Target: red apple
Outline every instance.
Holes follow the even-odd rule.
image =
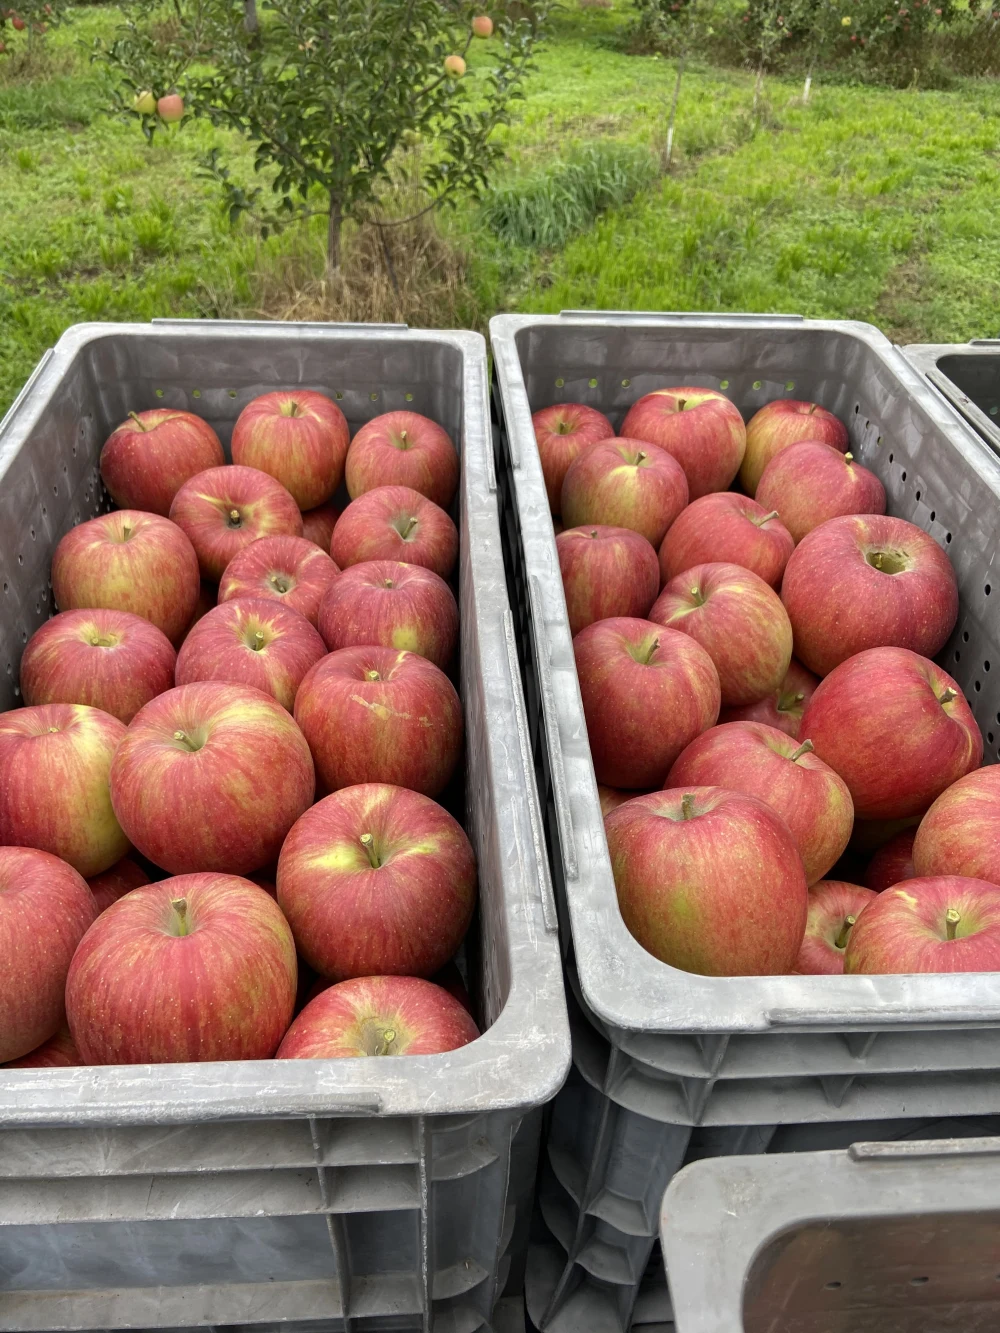
[[[665,451],[625,438],[611,438],[592,445],[575,459],[566,472],[561,499],[561,511],[564,522],[569,528],[596,524],[630,529],[639,533],[654,546],[658,546],[667,530],[688,503],[688,487],[682,467]]]
[[[24,19],[17,15],[14,15],[11,20],[13,28],[17,31],[24,31],[27,25]]]
[[[62,858],[86,878],[107,869],[128,852],[128,841],[115,816],[109,794],[109,770],[117,747],[127,732],[123,723],[103,711],[83,705],[49,704],[0,713],[0,844],[37,848]]]
[[[898,833],[875,852],[865,871],[865,885],[874,892],[881,892],[904,880],[914,878],[916,874],[913,863],[913,849],[915,830],[911,828]]]
[[[838,975],[844,972],[844,956],[850,934],[859,916],[878,895],[871,890],[848,882],[833,880],[821,880],[809,889],[808,916],[804,939],[792,972],[799,975]]]
[[[304,616],[290,607],[260,598],[242,598],[225,602],[211,611],[190,631],[177,656],[176,685],[183,686],[202,681],[230,682],[254,688],[270,695],[291,713],[300,683],[307,673],[326,653],[326,647],[319,633]]]
[[[957,876],[915,877],[884,890],[867,906],[850,933],[845,958],[846,974],[898,974],[1000,971],[1000,886],[978,879]]]
[[[765,698],[756,703],[736,708],[722,709],[719,720],[723,723],[735,721],[753,721],[779,728],[794,738],[799,738],[802,717],[806,706],[819,682],[817,677],[807,671],[793,658],[782,682],[777,689]]]
[[[237,554],[227,567],[220,583],[218,597],[220,603],[236,598],[268,598],[280,603],[303,615],[315,626],[323,596],[340,572],[334,561],[307,539],[293,536],[273,536],[259,539]]]
[[[395,560],[428,567],[445,579],[451,575],[458,557],[458,531],[444,510],[411,488],[404,486],[383,486],[367,492],[349,504],[338,521],[331,543],[331,555],[341,569],[363,562],[378,560]]]
[[[291,927],[300,953],[317,972],[333,980],[394,974],[430,977],[454,955],[471,921],[476,895],[476,862],[469,840],[455,819],[427,796],[390,784],[368,783],[343,789],[323,799],[298,820],[285,841],[278,864],[278,902]]]
[[[948,557],[929,534],[900,518],[872,515],[836,517],[807,535],[789,559],[782,586],[782,598],[793,627],[796,656],[810,669],[823,677],[845,660],[866,649],[885,646],[904,647],[928,657],[940,651],[953,630],[958,614],[958,588]]]
[[[777,453],[763,472],[754,497],[766,510],[776,510],[797,543],[811,531],[831,518],[853,514],[884,514],[886,507],[885,489],[876,475],[855,462],[851,452],[843,453],[831,446],[814,441],[803,441]]]
[[[165,123],[174,123],[179,121],[183,118],[185,111],[184,100],[177,94],[170,94],[157,99],[157,113]]]
[[[307,1005],[290,1028],[277,1053],[278,1059],[320,1059],[410,1055],[431,1055],[456,1049],[478,1038],[479,1030],[460,1002],[441,987],[420,978],[396,976],[349,979],[329,987]]]
[[[268,393],[256,398],[243,409],[233,428],[231,448],[234,464],[260,470],[276,479],[292,496],[301,509],[308,510],[327,502],[341,484],[349,442],[349,428],[344,414],[334,400],[319,392],[299,388]]]
[[[20,685],[26,705],[54,703],[86,704],[111,714],[127,724],[143,704],[173,686],[176,655],[167,637],[149,621],[131,613],[107,609],[66,611],[51,618],[30,639],[21,658]]]
[[[376,645],[417,653],[444,669],[450,665],[458,642],[459,614],[455,595],[440,576],[422,566],[387,560],[366,562],[349,567],[326,593],[320,607],[317,625],[330,651],[346,647]]]
[[[147,885],[150,881],[149,877],[137,863],[126,857],[100,875],[93,877],[87,881],[97,905],[98,913],[102,912],[128,893],[137,888]]]
[[[361,427],[351,442],[347,456],[345,478],[348,492],[352,499],[380,486],[403,485],[417,491],[446,510],[454,498],[459,478],[459,460],[456,448],[447,432],[431,419],[411,411],[397,410],[376,417]]]
[[[641,535],[627,528],[595,525],[568,529],[558,535],[556,543],[571,632],[574,636],[589,624],[616,616],[645,617],[656,599],[660,581],[656,549]]]
[[[705,975],[732,976],[783,974],[791,971],[802,942],[807,914],[808,892],[802,866],[791,832],[775,811],[756,798],[715,787],[695,787],[637,797],[609,813],[604,822],[621,913],[627,927],[644,948],[670,966]]]
[[[30,848],[0,846],[0,979],[0,1064],[26,1056],[55,1035],[64,1019],[64,988],[70,963],[77,946],[98,913],[96,905],[84,879],[64,861],[46,852]]]
[[[333,532],[341,512],[334,504],[326,504],[302,513],[303,537],[321,548],[325,553],[329,554]]]
[[[740,469],[740,480],[747,493],[753,497],[766,466],[781,451],[803,441],[821,442],[845,454],[850,446],[847,429],[839,419],[827,410],[813,403],[790,399],[770,402],[753,416],[746,428],[746,449]]]
[[[932,662],[906,649],[888,647],[866,650],[836,667],[817,687],[802,719],[801,734],[812,739],[816,753],[845,780],[854,802],[856,816],[863,820],[896,820],[923,813],[942,791],[982,763],[983,741],[975,720],[956,682]]]
[[[678,387],[656,390],[640,398],[628,412],[621,429],[623,436],[656,444],[677,459],[686,474],[691,499],[695,500],[709,493],[727,490],[739,470],[746,445],[746,431],[742,416],[733,403],[721,392],[701,387]]]
[[[689,635],[707,651],[719,673],[722,703],[729,707],[753,704],[773,695],[787,675],[792,653],[792,629],[776,592],[751,571],[735,564],[701,564],[678,575],[667,584],[647,616],[650,620]]]
[[[659,551],[661,578],[665,584],[684,571],[705,563],[730,563],[748,568],[773,587],[780,585],[786,564],[794,549],[793,539],[774,511],[768,511],[747,496],[729,492],[705,496],[689,505],[666,534]]]
[[[478,15],[472,18],[472,28],[473,32],[477,37],[486,38],[492,35],[493,29],[493,21],[489,16],[483,15]]]
[[[295,719],[309,744],[321,783],[330,791],[363,783],[390,783],[435,797],[451,779],[462,753],[463,726],[461,703],[453,685],[439,668],[416,653],[369,645],[341,649],[323,658],[303,679],[295,702]]]
[[[187,534],[197,554],[202,574],[205,578],[218,581],[233,558],[258,538],[274,535],[302,536],[302,519],[299,509],[289,492],[275,479],[261,470],[244,466],[211,468],[186,481],[176,495],[170,509],[170,518]]]
[[[53,1037],[20,1059],[9,1061],[3,1068],[54,1068],[79,1067],[84,1063],[81,1058],[69,1031],[68,1026],[64,1024]]]
[[[445,990],[455,998],[470,1015],[474,1017],[471,998],[464,979],[455,962],[451,960],[430,979],[433,983]]]
[[[988,766],[968,774],[946,789],[933,803],[918,826],[912,848],[913,867],[917,876],[964,876],[988,881],[1000,885],[1000,766]]]
[[[664,787],[686,789],[697,786],[718,786],[759,798],[774,809],[785,821],[800,853],[808,884],[816,883],[834,866],[848,845],[853,823],[853,807],[849,791],[840,777],[812,752],[811,741],[797,742],[782,731],[753,722],[735,722],[711,728],[689,744],[671,768]]]
[[[586,628],[574,639],[574,651],[596,778],[600,784],[624,788],[648,788],[662,783],[671,765],[688,743],[718,720],[720,693],[719,676],[707,652],[690,637],[645,620],[624,617],[601,621]]]
[[[159,408],[137,413],[133,412],[107,439],[100,456],[101,477],[116,505],[121,508],[147,511],[166,516],[176,493],[184,482],[206,469],[224,465],[225,456],[217,434],[207,422],[190,413],[167,408]]]
[[[551,513],[557,516],[560,512],[562,486],[568,468],[578,455],[595,442],[613,437],[615,433],[610,421],[596,409],[578,404],[556,404],[534,412],[532,421]]]
[[[314,772],[308,745],[287,711],[266,693],[248,687],[212,681],[181,686],[154,699],[136,715],[115,755],[111,770],[111,796],[115,811],[138,850],[156,865],[175,874],[197,869],[244,875],[274,862],[288,829],[314,799]]]
[[[185,533],[166,518],[133,510],[125,510],[98,516],[71,529],[58,544],[52,562],[51,577],[54,600],[61,611],[104,608],[130,612],[150,621],[176,644],[189,625],[199,596],[198,556]]]
[[[229,874],[199,873],[173,877],[135,890],[103,913],[89,930],[73,958],[66,985],[66,1009],[70,1030],[84,1062],[105,1065],[267,1059],[275,1052],[293,1017],[297,978],[296,956],[291,933],[275,901],[249,881]]]
[[[605,816],[620,805],[635,797],[636,791],[624,790],[610,787],[602,784],[598,784],[598,793],[602,816]]]

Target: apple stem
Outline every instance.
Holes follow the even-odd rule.
[[[947,687],[939,699],[939,703],[943,706],[945,706],[952,702],[957,696],[957,692],[949,687]]]
[[[847,451],[844,455],[844,461],[848,464],[853,463],[854,459],[853,452]]]
[[[809,406],[808,410],[807,415],[811,415],[815,413],[817,409],[817,404],[814,403]]]
[[[130,537],[133,531],[132,526],[129,522],[125,521],[122,525],[122,530],[123,538],[127,541]]]
[[[400,440],[405,446],[408,442],[407,435],[407,431],[404,429],[400,431]]]
[[[694,815],[694,796],[690,793],[683,795],[681,804],[682,818],[689,821]]]
[[[182,743],[193,753],[197,748],[191,741],[187,734],[182,730],[178,729],[173,734],[173,739]]]
[[[387,589],[391,589],[395,586],[393,579],[384,579],[384,585]]]
[[[400,534],[404,540],[409,538],[411,532],[412,532],[418,521],[416,517],[411,515],[407,518],[405,526],[401,531]]]
[[[772,519],[776,519],[779,515],[779,511],[773,510],[761,517],[753,520],[759,528],[761,527]]]
[[[146,432],[147,428],[139,416],[135,411],[130,411],[128,415],[134,421],[141,431]]]
[[[792,754],[789,759],[793,762],[797,761],[803,755],[814,751],[814,745],[810,739],[805,739]]]
[[[394,1029],[388,1028],[383,1031],[381,1042],[377,1043],[375,1053],[376,1056],[383,1056],[388,1054],[390,1044],[395,1040],[396,1034]]]
[[[371,669],[365,672],[367,681],[377,681],[381,680],[380,673],[375,669]]]
[[[231,526],[239,526],[240,522],[240,511],[236,508],[232,508],[229,512],[229,520]]]
[[[176,934],[181,937],[186,937],[189,933],[187,914],[187,902],[185,898],[171,899],[171,905],[176,915]]]
[[[360,836],[360,841],[367,853],[370,864],[372,868],[380,868],[380,862],[373,846],[373,836],[369,833],[365,833]]]
[[[857,919],[855,915],[848,915],[844,920],[841,929],[834,942],[836,948],[842,950],[846,948],[848,936]]]
[[[265,636],[262,630],[256,630],[254,633],[254,641],[252,645],[254,651],[259,651],[263,648]]]
[[[592,539],[596,539],[598,536],[596,529],[592,529],[589,534]]]
[[[955,940],[957,927],[961,920],[960,914],[955,908],[950,908],[946,910],[945,918],[946,924],[947,940],[951,941]]]
[[[647,456],[646,452],[639,450],[636,456],[635,465],[638,466],[646,460]]]

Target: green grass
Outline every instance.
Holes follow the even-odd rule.
[[[741,71],[696,66],[684,79],[671,174],[656,177],[674,80],[671,61],[625,55],[619,36],[630,15],[628,0],[615,0],[613,10],[578,9],[567,0],[512,125],[501,132],[510,162],[483,206],[464,205],[440,223],[445,235],[467,254],[468,319],[480,321],[497,309],[553,310],[586,307],[782,311],[873,320],[899,341],[946,341],[998,334],[1000,318],[1000,86],[968,80],[945,92],[900,92],[819,82],[807,107],[798,104],[798,82],[768,81],[769,114],[760,128],[750,122],[751,76]],[[294,236],[259,245],[222,219],[215,185],[198,177],[199,160],[216,144],[248,181],[252,174],[248,147],[201,122],[159,136],[150,149],[136,127],[103,114],[110,98],[83,47],[113,21],[111,9],[87,7],[76,23],[50,35],[48,71],[28,81],[0,63],[0,176],[4,218],[0,231],[0,414],[46,347],[79,319],[145,320],[158,315],[208,316],[256,309],[257,273],[296,245]]]

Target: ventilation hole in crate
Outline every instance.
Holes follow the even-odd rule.
[[[596,377],[591,377],[588,381],[588,386],[592,389],[598,387],[598,381]]]
[[[40,615],[41,611],[41,607],[39,602],[36,602],[35,611],[35,615]]]
[[[990,596],[991,592],[991,585],[987,583],[984,587],[984,596]]]
[[[46,506],[42,505],[41,511],[42,517],[46,517],[47,515],[47,510]]]
[[[824,1289],[829,1290],[839,1290],[844,1284],[838,1280],[831,1280],[826,1283]],[[998,1277],[997,1281],[1000,1281],[1000,1277]]]
[[[952,540],[952,534],[947,531],[945,541],[946,539],[946,544],[950,544]]]
[[[18,553],[18,557],[17,557],[19,565],[23,565],[23,555]]]
[[[790,380],[786,382],[785,387],[786,392],[792,392],[795,387],[795,382]]]
[[[994,732],[987,732],[987,742],[992,745],[994,741]]]
[[[35,529],[32,527],[30,530],[30,535],[32,540],[36,539]]]
[[[936,518],[936,511],[932,510],[929,517],[931,522],[934,522]]]
[[[961,659],[961,654],[959,650],[954,651],[954,660],[959,663]]]
[[[881,446],[883,442],[883,436],[879,435],[876,440],[876,445]]]
[[[631,380],[628,378],[624,378],[621,382],[622,387],[627,388],[631,386]]]
[[[199,389],[194,389],[192,392],[192,397],[196,399],[201,398],[202,394]]]
[[[555,383],[555,387],[559,389],[563,388],[565,386],[565,382],[564,378],[560,376],[556,378]]]
[[[335,398],[339,401],[343,399],[344,395],[342,391],[335,391]]]
[[[237,391],[233,389],[228,391],[228,395],[231,399],[235,399],[237,396]]]
[[[413,393],[406,393],[404,396],[406,402],[413,402]]]
[[[154,390],[156,398],[162,398],[164,395],[164,391],[161,387]]]
[[[762,381],[757,380],[753,382],[752,388],[756,391],[762,389]]]
[[[901,481],[905,482],[907,478],[907,474],[905,470],[904,469],[901,473]]]
[[[725,390],[729,388],[730,382],[727,378],[720,381],[720,389]]]
[[[995,416],[1000,412],[1000,406],[994,405],[989,409],[990,415]]]
[[[890,452],[889,458],[889,462],[891,465],[894,460],[894,454]]]
[[[963,631],[962,639],[963,637],[963,642],[967,643],[969,640],[969,631]]]
[[[370,401],[375,402],[378,400],[378,395],[377,391],[374,391],[369,394]]]
[[[929,1277],[924,1276],[911,1277],[910,1284],[914,1286],[918,1286],[926,1284],[929,1282]]]
[[[860,411],[860,404],[856,404],[854,408],[854,411],[855,415],[858,415]]]
[[[26,643],[28,638],[27,630],[22,630],[22,642]]]
[[[71,452],[74,457],[77,455],[77,446],[73,444]],[[65,467],[64,470],[65,472]]]
[[[981,682],[977,680],[974,683],[974,689],[977,693],[981,691]]]
[[[3,586],[3,592],[6,594],[9,590],[9,585],[7,581],[4,581]]]

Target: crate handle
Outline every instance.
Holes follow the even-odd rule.
[[[13,419],[25,402],[33,387],[40,377],[54,355],[54,348],[49,348],[45,352],[6,413],[0,420],[0,436]]]
[[[346,330],[376,330],[380,332],[392,331],[407,332],[409,328],[408,324],[320,321],[235,320],[194,319],[159,317],[151,321],[152,325],[159,327],[199,328],[217,330],[250,329],[266,329],[271,331],[292,325],[296,328]]]
[[[973,403],[970,411],[970,399],[958,390],[947,377],[934,368],[927,368],[925,372],[926,377],[934,386],[961,415],[966,422],[990,445],[995,452],[1000,452],[1000,432]]]
[[[567,879],[576,881],[579,873],[572,818],[567,789],[564,760],[557,724],[546,729],[552,772],[552,783],[556,814]],[[556,716],[548,641],[542,613],[542,589],[537,575],[530,575],[529,580],[528,595],[536,652],[540,688],[543,696],[545,716],[551,718]]]
[[[859,1142],[849,1146],[848,1155],[853,1161],[884,1160],[911,1161],[921,1159],[944,1157],[980,1157],[1000,1155],[1000,1137],[981,1137],[981,1138],[879,1142]]]
[[[978,347],[1000,347],[1000,338],[995,339],[972,339],[968,345]]]
[[[691,312],[629,311],[569,309],[560,311],[560,318],[585,319],[600,321],[625,321],[646,322],[651,321],[693,323],[717,322],[754,325],[763,324],[770,326],[777,324],[798,325],[805,322],[805,317],[797,314],[767,314]]]

